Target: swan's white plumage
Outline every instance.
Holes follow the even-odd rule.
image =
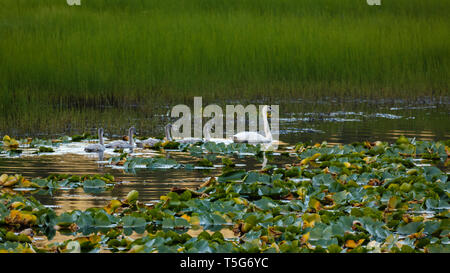
[[[236,143],[248,143],[252,144],[261,143],[271,143],[273,139],[272,140],[272,135],[269,126],[268,120],[268,116],[269,106],[265,105],[262,110],[263,125],[264,127],[265,136],[262,135],[256,132],[244,131],[246,132],[240,132],[234,135],[233,136],[233,141]]]
[[[103,130],[104,129],[100,128],[98,130],[99,143],[94,144],[90,144],[85,147],[84,150],[86,152],[102,152],[106,149],[105,148],[103,141]]]
[[[189,137],[190,138],[177,139],[173,141],[180,143],[181,144],[193,144],[201,142],[203,142],[203,139],[199,138],[195,138]]]
[[[160,142],[163,142],[159,139],[153,138],[149,138],[141,141],[137,140],[136,142],[136,146],[142,148],[146,147],[147,146],[151,147]]]
[[[165,132],[166,138],[167,140],[177,142],[181,144],[193,144],[201,142],[203,142],[203,139],[199,138],[194,138],[190,137],[179,139],[173,139],[171,135],[172,124],[167,124],[165,127]]]
[[[204,133],[205,137],[204,141],[207,142],[212,142],[217,144],[222,143],[226,145],[233,143],[233,140],[229,139],[219,138],[211,138],[210,132],[211,128],[211,125],[208,123],[207,123],[204,128]]]
[[[272,139],[267,138],[264,136],[256,132],[251,132],[245,131],[247,132],[241,132],[237,134],[233,135],[233,141],[236,143],[267,143],[272,141]]]
[[[129,141],[127,142],[122,140],[120,141],[116,141],[109,143],[105,145],[106,148],[123,149],[130,148],[134,148],[133,132],[134,133],[136,128],[132,127],[129,129],[129,135],[128,133]]]

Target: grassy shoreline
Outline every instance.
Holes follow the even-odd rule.
[[[368,6],[364,0],[331,1],[255,0],[224,1],[111,1],[95,0],[83,2],[80,7],[70,7],[63,1],[2,1],[0,35],[7,38],[0,41],[0,97],[3,103],[23,105],[38,103],[80,100],[109,101],[113,98],[123,101],[130,101],[147,96],[161,100],[161,92],[166,99],[199,95],[223,98],[239,96],[250,98],[264,96],[302,97],[335,96],[378,97],[403,97],[412,98],[425,95],[444,95],[448,93],[450,35],[448,14],[449,6],[440,1],[404,1],[387,2],[379,7]]]
[[[205,102],[220,103],[230,100],[240,102],[271,101],[305,99],[320,101],[324,98],[400,99],[416,101],[422,97],[448,100],[450,71],[449,53],[450,43],[449,12],[450,6],[442,1],[399,0],[383,2],[379,7],[367,5],[365,0],[236,0],[226,1],[194,0],[142,1],[96,0],[84,1],[80,7],[68,6],[64,0],[43,0],[39,1],[5,0],[0,3],[0,53],[0,124],[8,134],[17,128],[28,133],[48,133],[48,124],[58,132],[71,125],[85,127],[94,120],[113,120],[120,116],[120,109],[144,111],[151,117],[160,106],[191,102],[194,96],[202,96]],[[106,117],[106,109],[116,109],[112,117]]]

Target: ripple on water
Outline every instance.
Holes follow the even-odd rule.
[[[203,182],[206,177],[217,176],[220,172],[221,164],[217,164],[211,169],[198,168],[194,170],[177,169],[149,170],[138,165],[134,173],[126,173],[122,166],[109,166],[108,157],[120,155],[109,149],[105,151],[104,158],[100,158],[98,154],[84,153],[84,147],[90,143],[86,141],[60,145],[55,148],[55,153],[33,154],[37,149],[23,149],[23,155],[12,157],[5,153],[0,154],[0,167],[3,172],[10,174],[20,173],[28,178],[45,177],[52,173],[66,173],[78,175],[112,173],[118,182],[113,191],[107,191],[97,194],[86,194],[82,188],[59,190],[55,192],[53,196],[32,193],[45,204],[53,206],[59,211],[71,210],[76,208],[83,209],[94,206],[104,206],[109,199],[116,198],[124,198],[128,192],[134,189],[138,190],[140,194],[140,200],[144,202],[157,199],[175,186],[180,187],[195,187]],[[402,135],[420,140],[448,139],[450,129],[449,124],[448,107],[404,105],[388,107],[384,106],[361,108],[357,106],[360,102],[353,105],[326,104],[316,109],[317,105],[304,105],[289,112],[280,113],[280,140],[291,144],[291,148],[295,143],[308,141],[319,142],[326,141],[330,144],[350,143],[356,141],[370,140],[393,141]],[[243,153],[235,156],[238,168],[257,169],[261,167],[261,162],[255,159],[251,153]],[[174,150],[168,151],[170,155],[182,164],[191,163],[190,157],[179,154]],[[150,157],[160,154],[150,150],[137,150],[133,153],[137,156]],[[15,189],[27,193],[28,189]],[[427,166],[418,161],[418,166]],[[396,112],[388,113],[385,109]],[[246,156],[252,156],[247,161]],[[279,165],[283,162],[274,162]]]

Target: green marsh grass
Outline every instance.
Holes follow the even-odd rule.
[[[370,6],[363,0],[147,0],[82,0],[82,6],[68,6],[65,0],[2,0],[0,6],[0,119],[17,119],[19,115],[31,117],[24,122],[33,122],[71,107],[81,109],[102,106],[120,107],[135,104],[172,103],[191,100],[194,95],[216,100],[229,99],[291,98],[349,97],[382,98],[388,97],[415,98],[423,96],[448,96],[450,35],[449,2],[440,0],[384,0],[381,6]]]

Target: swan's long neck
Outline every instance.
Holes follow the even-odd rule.
[[[266,139],[267,138],[271,140],[272,140],[272,136],[269,125],[268,118],[268,106],[264,106],[263,111],[263,126]]]
[[[104,145],[103,136],[103,129],[99,129],[98,133],[99,135],[99,139],[100,145],[104,146],[102,145]]]
[[[263,159],[262,168],[263,170],[266,166],[267,164],[267,160],[268,161],[266,156],[266,152],[263,153]]]
[[[170,132],[170,127],[168,124],[165,128],[165,132],[166,138],[167,140],[172,141],[172,138]]]
[[[211,126],[207,125],[205,127],[205,137],[206,141],[209,141],[211,138],[210,132]]]
[[[129,143],[132,147],[134,145],[133,134],[133,128],[132,126],[129,130]]]

